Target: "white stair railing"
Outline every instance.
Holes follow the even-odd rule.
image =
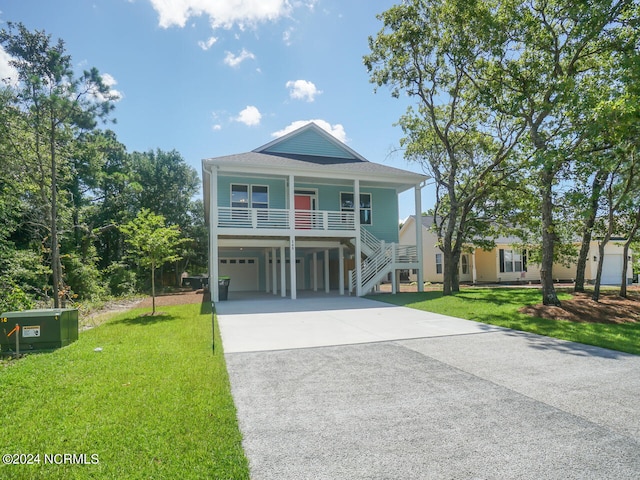
[[[388,244],[378,239],[368,231],[361,227],[361,244],[363,247],[363,252],[367,258],[361,262],[361,292],[365,293],[372,289],[376,284],[396,268],[400,264],[415,264],[417,261],[417,250],[416,246],[406,245],[400,245],[393,243]],[[354,270],[349,272],[349,292],[357,291],[357,278],[356,271]]]
[[[361,234],[361,244],[364,255],[370,256],[374,254],[380,247],[381,241],[370,232],[362,226],[361,226],[360,230]]]

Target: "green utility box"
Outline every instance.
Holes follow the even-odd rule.
[[[18,335],[20,353],[38,350],[49,350],[59,348],[70,344],[78,339],[78,309],[41,309],[21,311],[5,312],[0,315],[0,349],[3,353],[16,351],[16,335]],[[16,330],[16,324],[19,325],[19,331]]]

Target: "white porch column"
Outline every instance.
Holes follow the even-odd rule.
[[[475,252],[475,247],[472,253],[472,283],[475,285],[477,282],[476,260]]]
[[[276,248],[272,246],[271,253],[271,264],[272,286],[272,291],[273,295],[277,295],[277,259]]]
[[[286,297],[286,264],[285,247],[283,244],[280,248],[280,264],[281,286],[281,297]]]
[[[296,267],[296,247],[295,236],[291,236],[290,245],[290,283],[291,299],[294,300],[297,298],[297,290]]]
[[[424,292],[424,272],[423,249],[422,226],[422,217],[421,194],[422,184],[420,183],[415,185],[415,195],[416,243],[417,259],[418,263],[417,282],[417,292]]]
[[[354,226],[356,231],[355,246],[355,258],[356,280],[356,296],[362,296],[362,260],[361,256],[362,252],[361,245],[360,209],[360,188],[359,179],[354,179]]]
[[[329,272],[329,251],[325,249],[324,254],[324,279],[325,293],[329,293],[330,291],[330,284],[329,279],[330,281]]]
[[[269,249],[265,249],[264,252],[265,268],[264,272],[265,276],[265,293],[269,293],[270,291],[270,278],[269,253]]]
[[[396,254],[397,252],[396,244],[392,244],[393,249],[392,250],[392,263],[394,266],[394,269],[392,271],[392,293],[394,294],[398,293],[399,277],[399,272],[395,267],[395,265],[397,262]]]
[[[313,252],[312,257],[312,287],[314,292],[317,292],[318,286],[317,278],[318,268],[317,256],[317,252]]]
[[[209,240],[209,287],[212,300],[216,304],[219,300],[218,282],[219,272],[218,232],[218,210],[217,187],[217,169],[213,166],[210,172],[210,180],[209,191],[210,195],[209,214],[210,229]]]
[[[339,247],[339,295],[345,295],[344,272],[344,246],[341,244]]]
[[[296,278],[296,256],[295,233],[295,180],[294,175],[289,175],[288,180],[288,194],[289,212],[290,234],[290,281],[291,299],[296,299],[296,289],[297,285]],[[283,296],[287,295],[283,290]]]
[[[393,270],[392,273],[392,293],[394,294],[398,293],[399,278],[399,271],[397,270]]]

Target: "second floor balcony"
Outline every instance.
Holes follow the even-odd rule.
[[[354,212],[349,212],[318,210],[278,209],[227,207],[218,207],[217,227],[222,230],[220,233],[254,235],[287,235],[293,230],[297,236],[353,236],[356,230]]]

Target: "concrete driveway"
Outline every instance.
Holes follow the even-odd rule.
[[[230,380],[253,479],[465,479],[469,478],[524,479],[564,478],[640,479],[640,357],[513,331],[357,298],[336,296],[301,298],[295,301],[267,296],[254,305],[251,301],[229,301],[216,304]]]

